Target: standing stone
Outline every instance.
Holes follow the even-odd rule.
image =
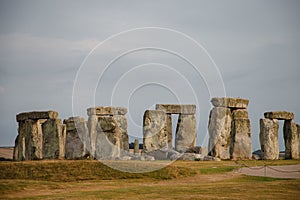
[[[18,141],[19,143],[19,136],[18,134],[15,140],[15,144],[13,154],[13,161],[17,161],[18,159],[18,153],[19,149],[18,151],[19,146]]]
[[[285,120],[284,123],[284,128],[283,128],[285,144],[285,159],[299,159],[299,151],[298,146],[299,148],[299,142],[297,128],[296,124],[291,120]]]
[[[166,130],[168,137],[167,135],[168,139],[168,148],[171,149],[173,148],[172,139],[173,141],[172,130],[172,115],[170,114],[166,114]]]
[[[126,115],[114,115],[113,117],[116,122],[117,122],[117,126],[119,127],[121,132],[120,141],[120,147],[122,150],[129,151],[129,141],[127,131],[128,124],[127,126],[127,120],[125,116]]]
[[[97,125],[96,150],[95,153],[97,159],[107,160],[114,159],[121,156],[120,155],[121,143],[120,139],[121,134],[122,134],[117,122],[116,121],[112,116],[100,116]]]
[[[246,159],[250,159],[252,158],[252,154],[251,135],[250,120],[248,119],[238,119],[234,118],[233,122],[232,131],[231,154],[231,159],[236,160],[242,159],[242,160]]]
[[[179,115],[176,132],[175,149],[179,152],[184,152],[191,147],[194,147],[196,144],[196,119],[195,115],[193,115],[179,114]]]
[[[125,114],[127,113],[127,109],[122,107],[99,106],[99,107],[88,108],[87,112],[89,116],[88,122],[89,136],[89,148],[91,156],[94,157],[97,153],[97,158],[102,159],[113,159],[124,154],[129,151],[129,146],[127,130],[127,120]],[[115,127],[113,130],[106,130],[106,128],[111,127],[113,123]],[[106,147],[111,150],[111,154],[104,148]],[[115,145],[114,148],[111,144]],[[116,146],[119,149],[115,149]]]
[[[137,139],[135,139],[134,144],[134,154],[139,154],[139,140]]]
[[[25,150],[26,152],[25,143],[25,123],[24,121],[20,121],[19,123],[18,132],[18,143],[17,141],[18,146],[17,151],[18,149],[18,156],[17,160],[21,161],[24,160],[25,160]]]
[[[167,125],[166,119],[166,115],[164,111],[158,110],[146,110],[144,114],[143,121],[143,136],[144,136],[143,140],[143,144],[144,152],[147,153],[161,149],[167,147],[168,143],[168,134],[166,131],[166,123]]]
[[[24,137],[25,135],[25,150],[26,148],[25,155],[25,160],[36,160],[41,159],[43,158],[42,153],[42,137],[43,137],[41,125],[43,123],[47,120],[44,119],[36,120],[29,119],[25,121],[25,132]]]
[[[261,151],[261,155],[262,159],[271,160],[277,159],[279,158],[278,139],[278,130],[279,124],[277,119],[260,119],[260,137]]]
[[[209,141],[209,154],[212,156],[217,157],[223,159],[230,159],[230,154],[231,132],[231,126],[232,118],[230,109],[223,107],[216,107],[211,110],[209,122],[208,131],[210,136]]]
[[[43,158],[46,159],[63,159],[65,155],[65,143],[64,145],[66,134],[66,130],[60,119],[47,119],[47,121],[42,125],[43,137]]]
[[[88,143],[87,149],[89,150],[91,156],[94,157],[95,155],[96,143],[97,133],[97,129],[98,117],[95,115],[89,115],[88,122],[88,128],[89,132]]]
[[[297,127],[298,141],[298,152],[299,158],[297,159],[300,159],[300,125],[298,124],[295,126]]]
[[[86,144],[88,133],[88,131],[86,123],[82,117],[71,117],[68,119],[64,120],[64,124],[66,125],[66,137],[65,154],[65,158],[68,159],[80,159],[84,157],[87,153],[86,148]]]

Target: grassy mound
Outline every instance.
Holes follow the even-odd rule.
[[[30,180],[66,182],[72,181],[89,180],[103,180],[126,179],[137,179],[142,178],[157,179],[161,180],[166,179],[171,179],[175,178],[182,177],[192,176],[196,174],[196,170],[190,169],[186,167],[180,167],[171,165],[156,171],[144,173],[131,173],[119,171],[111,168],[97,161],[87,160],[67,161],[38,161],[16,162],[4,162],[0,163],[0,179],[19,179]]]

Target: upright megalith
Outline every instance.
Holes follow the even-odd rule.
[[[88,133],[87,122],[85,121],[83,117],[71,117],[69,118],[64,120],[63,124],[64,123],[66,127],[66,135],[65,154],[65,158],[68,159],[81,159],[88,155],[87,147],[88,137]]]
[[[134,154],[137,155],[139,154],[139,141],[140,140],[136,139],[134,141]]]
[[[285,159],[299,159],[299,140],[298,136],[297,127],[295,123],[291,120],[285,120],[284,123],[284,129],[283,127],[285,146]]]
[[[172,119],[171,115],[174,114],[179,114],[176,131],[175,140],[175,150],[180,152],[184,152],[185,151],[191,147],[194,147],[196,144],[196,115],[195,117],[196,110],[196,106],[187,104],[188,105],[174,104],[157,104],[156,106],[156,110],[160,110],[164,112],[166,116],[166,130],[167,134],[168,148],[171,149],[172,147]]]
[[[269,112],[265,112],[264,115],[265,119],[260,119],[260,140],[262,152],[262,159],[279,159],[278,138],[278,120],[284,120],[284,124],[283,131],[285,143],[285,159],[299,159],[300,152],[299,151],[299,144],[300,140],[299,135],[297,131],[297,125],[293,122],[294,116],[293,112],[283,111],[273,111]]]
[[[231,127],[232,117],[231,112],[229,108],[221,107],[214,107],[211,111],[210,113],[208,130],[210,135],[209,140],[209,144],[208,146],[211,151],[210,154],[216,157],[223,159],[230,159],[230,155],[231,133]]]
[[[94,107],[87,109],[88,118],[89,140],[89,148],[91,156],[95,157],[98,159],[114,159],[118,157],[122,156],[122,154],[129,150],[129,146],[127,130],[127,120],[125,114],[127,113],[127,109],[122,107]]]
[[[60,119],[57,119],[58,115],[57,111],[34,111],[30,112],[21,113],[16,116],[17,121],[19,125],[18,130],[18,135],[16,139],[15,145],[14,156],[14,160],[28,160],[47,159],[64,158],[64,144],[65,138],[64,131],[64,127],[62,124]]]
[[[240,98],[225,98],[212,98],[211,102],[214,107],[210,112],[208,130],[210,136],[209,139],[209,155],[223,159],[251,159],[252,155],[251,134],[250,119],[249,121],[247,108],[248,106],[249,100]]]
[[[196,119],[194,114],[179,114],[179,115],[176,132],[175,145],[175,149],[180,152],[184,152],[191,147],[195,147],[196,145]]]
[[[166,119],[166,115],[164,111],[158,110],[146,110],[144,114],[143,121],[143,148],[145,153],[149,153],[154,152],[163,148],[166,148],[168,145],[168,134],[166,130],[166,123],[167,125]]]
[[[46,159],[63,159],[65,156],[65,145],[66,131],[65,127],[62,123],[61,119],[48,119],[42,124],[43,138],[43,158]]]
[[[278,159],[279,155],[278,140],[278,131],[279,123],[277,119],[260,119],[260,137],[261,151],[261,155],[262,159],[271,160]]]

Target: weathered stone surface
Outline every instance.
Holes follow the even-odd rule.
[[[156,104],[156,110],[161,110],[168,114],[195,114],[196,112],[196,105],[188,105],[172,104]]]
[[[19,149],[18,151],[19,146],[18,141],[19,143],[19,136],[18,134],[15,140],[15,144],[13,154],[13,161],[17,161],[18,159],[18,155]]]
[[[211,110],[210,114],[208,130],[210,136],[209,139],[209,155],[223,159],[230,159],[230,154],[231,132],[231,126],[232,118],[230,109],[222,107],[216,107]]]
[[[120,148],[125,151],[129,151],[129,142],[127,130],[127,120],[125,115],[114,115],[113,118],[117,123],[117,125],[120,129],[121,133],[120,140]]]
[[[58,112],[54,111],[34,111],[32,112],[26,112],[18,114],[16,117],[17,122],[23,121],[29,119],[35,120],[42,119],[57,119],[58,115]]]
[[[185,152],[188,148],[193,147],[196,145],[196,117],[197,116],[193,115],[180,114],[178,120],[176,132],[175,149],[180,152]]]
[[[248,111],[245,109],[237,109],[232,111],[232,116],[234,120],[237,119],[248,119]]]
[[[265,118],[271,119],[286,120],[290,120],[294,119],[294,114],[292,112],[282,111],[273,111],[271,112],[265,112],[264,114]]]
[[[65,155],[65,145],[66,129],[64,125],[62,123],[60,119],[49,119],[44,123],[42,124],[43,140],[43,158],[46,159],[63,159]]]
[[[168,139],[168,148],[171,148],[169,149],[173,148],[172,139],[173,139],[172,132],[173,134],[172,129],[172,115],[170,114],[166,114],[166,130],[168,137],[167,135]]]
[[[214,97],[216,98],[212,98],[211,103],[214,105],[212,106],[219,107],[235,108],[242,109],[246,109],[248,107],[249,101],[248,99],[236,98],[228,98],[224,97],[220,98]]]
[[[262,159],[272,160],[277,159],[278,159],[279,154],[278,143],[278,130],[279,124],[277,119],[260,119],[260,134],[261,154]]]
[[[66,132],[65,153],[65,158],[68,159],[79,159],[84,158],[87,153],[86,146],[88,134],[88,130],[86,122],[85,123],[84,118],[80,117],[71,117],[66,120],[64,120],[64,124],[66,125]]]
[[[297,127],[295,123],[291,120],[285,120],[284,123],[284,128],[283,128],[285,144],[285,159],[299,159],[299,140],[298,136]]]
[[[164,111],[158,110],[146,110],[144,114],[143,123],[143,144],[144,152],[147,153],[153,151],[158,150],[162,148],[167,147],[168,143],[168,134],[166,131],[166,115]]]
[[[198,146],[194,146],[196,147],[191,147],[186,150],[185,153],[191,153],[202,154],[202,147]]]
[[[139,154],[139,140],[137,139],[135,139],[134,144],[134,154]]]
[[[298,136],[298,150],[299,160],[300,158],[300,125],[298,124],[296,124]]]
[[[122,134],[120,129],[117,124],[116,120],[111,116],[102,116],[98,118],[97,130],[96,147],[96,158],[99,159],[105,160],[106,159],[111,160],[109,159],[114,159],[118,157],[120,157],[121,141],[120,142],[121,134]]]
[[[91,156],[94,157],[95,155],[96,144],[97,132],[98,117],[95,115],[90,115],[88,119],[88,124],[87,124],[89,132],[89,135],[87,143],[87,150],[89,151]]]
[[[231,159],[236,160],[252,159],[252,152],[251,137],[251,133],[250,120],[248,119],[234,119],[233,122],[232,127],[232,131],[231,152]]]
[[[127,108],[121,107],[102,106],[98,106],[100,107],[96,107],[88,108],[87,111],[88,116],[93,115],[125,115],[127,112]]]

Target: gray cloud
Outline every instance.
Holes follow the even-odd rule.
[[[223,78],[227,95],[250,98],[249,112],[252,125],[252,138],[254,149],[259,148],[258,135],[259,130],[258,121],[265,111],[286,109],[295,112],[295,122],[300,123],[300,96],[297,90],[300,84],[299,74],[300,70],[300,40],[299,1],[189,1],[185,2],[177,1],[150,2],[146,1],[122,1],[118,2],[92,1],[86,3],[79,1],[0,1],[0,113],[0,146],[7,145],[13,145],[17,130],[15,119],[16,114],[23,111],[51,109],[58,110],[62,119],[72,115],[72,89],[77,70],[88,52],[99,42],[116,33],[132,28],[148,26],[155,26],[171,28],[189,34],[206,48],[216,63]],[[159,54],[142,52],[143,54],[133,54],[126,57],[115,64],[103,83],[107,88],[111,88],[114,82],[122,73],[135,65],[149,62],[155,60],[167,64],[181,71],[189,80],[195,89],[199,91],[198,99],[201,107],[199,111],[200,115],[198,137],[198,145],[202,144],[205,137],[209,111],[211,107],[208,94],[202,80],[198,79],[188,66],[170,56]],[[152,87],[139,92],[143,97],[135,95],[132,101],[138,109],[143,109],[155,101],[172,100],[172,95],[164,92],[161,88]],[[104,59],[114,54],[119,48],[128,47],[134,42],[130,39],[107,47],[98,58]],[[140,124],[143,111],[131,108],[134,119]],[[98,103],[105,102],[101,96],[109,93],[108,89],[98,94]],[[177,40],[172,46],[186,45],[181,40]],[[186,50],[187,55],[198,56],[197,52]],[[171,82],[176,82],[176,76],[167,78]],[[116,97],[126,94],[126,91],[121,91]],[[132,128],[128,131],[137,132],[140,130]],[[122,83],[129,87],[132,82]],[[282,138],[279,146],[283,148]],[[147,91],[150,95],[144,97]],[[155,35],[148,36],[156,39]],[[137,78],[143,80],[143,76]]]

